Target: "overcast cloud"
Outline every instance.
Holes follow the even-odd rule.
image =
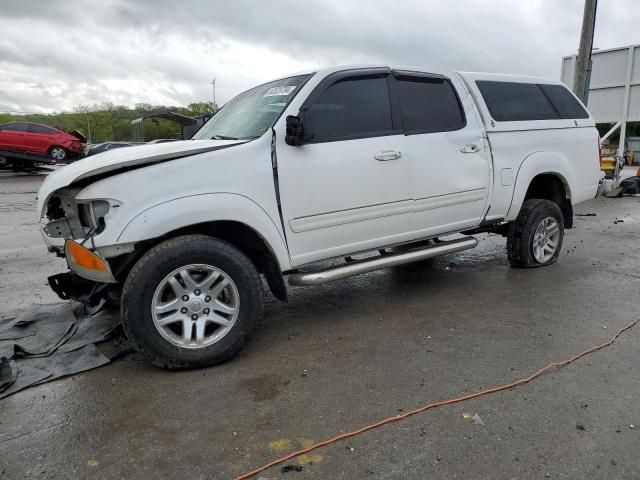
[[[72,109],[75,105],[108,102],[127,105],[138,103],[180,105],[213,99],[210,82],[215,75],[217,100],[220,105],[248,87],[289,73],[334,64],[378,62],[409,65],[530,74],[559,78],[561,57],[577,51],[584,0],[409,0],[343,0],[333,1],[291,0],[273,1],[155,0],[47,1],[3,0],[0,15],[0,111],[48,112]],[[640,42],[640,11],[637,0],[606,0],[599,3],[594,46],[603,49]]]

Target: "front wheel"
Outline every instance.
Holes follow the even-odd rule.
[[[135,348],[154,364],[166,368],[197,368],[221,363],[234,357],[255,332],[262,315],[263,305],[263,291],[259,276],[252,262],[241,252],[227,242],[202,235],[189,235],[168,240],[151,249],[133,267],[124,285],[121,306],[125,331]]]
[[[561,250],[564,233],[564,224],[562,212],[557,204],[551,201],[543,199],[530,199],[525,201],[515,221],[510,225],[507,238],[507,248],[510,264],[515,267],[528,268],[546,266],[556,262]]]

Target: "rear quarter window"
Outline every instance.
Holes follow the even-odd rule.
[[[50,128],[44,126],[32,124],[28,126],[31,133],[46,134],[52,135],[57,133],[56,131]]]
[[[567,88],[561,85],[554,85],[540,84],[539,86],[547,96],[558,112],[561,118],[566,119],[577,119],[588,118],[588,113],[575,97],[571,94]]]
[[[516,121],[573,119],[588,118],[588,113],[563,85],[490,81],[477,81],[476,83],[483,97],[492,118],[497,121]]]

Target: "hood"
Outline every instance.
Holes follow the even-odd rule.
[[[120,148],[106,151],[96,156],[90,156],[63,167],[47,176],[38,193],[38,211],[41,215],[50,195],[61,188],[67,187],[81,180],[104,174],[113,171],[142,166],[146,164],[156,163],[208,152],[241,144],[247,140],[190,140],[155,144],[147,144],[125,148]]]
[[[82,144],[87,142],[87,138],[78,130],[70,130],[66,132],[66,133],[80,140]]]

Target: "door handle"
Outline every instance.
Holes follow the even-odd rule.
[[[477,144],[466,144],[459,149],[463,153],[476,153],[480,151],[481,147]]]
[[[377,152],[374,156],[375,159],[379,161],[386,161],[395,160],[401,158],[402,155],[401,152],[390,150],[385,150],[383,151]]]

